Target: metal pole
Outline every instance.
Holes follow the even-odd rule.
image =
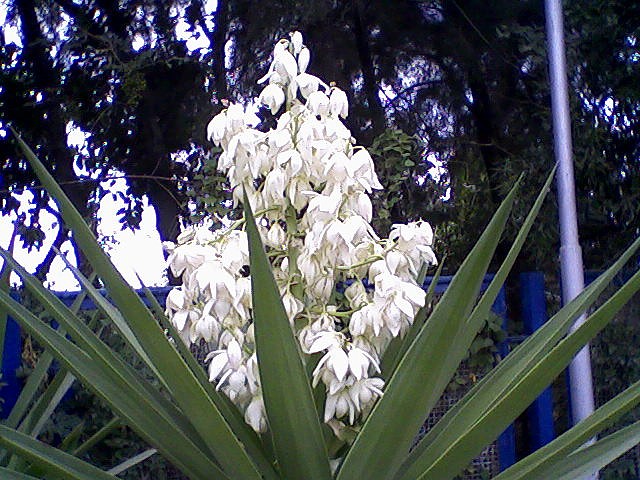
[[[561,0],[545,0],[545,9],[548,46],[555,156],[558,164],[557,180],[561,242],[560,252],[563,302],[568,303],[584,289],[584,274],[581,248],[578,241],[578,236],[570,118],[562,11]],[[589,415],[594,411],[594,401],[589,347],[585,346],[576,356],[569,367],[571,404],[573,423],[577,423]],[[584,322],[584,316],[577,320],[574,329]],[[595,474],[588,478],[599,478]]]

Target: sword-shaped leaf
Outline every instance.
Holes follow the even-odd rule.
[[[208,479],[214,472],[220,478],[228,478],[193,438],[179,426],[179,419],[174,419],[159,400],[161,396],[159,392],[154,396],[150,396],[150,391],[139,386],[141,380],[132,375],[128,365],[122,364],[116,369],[107,368],[101,359],[88,354],[61,334],[45,324],[38,318],[4,292],[0,291],[0,304],[4,304],[11,316],[17,321],[41,344],[51,352],[69,371],[106,402],[144,439],[158,448],[168,460],[194,479]]]
[[[40,480],[39,478],[9,469],[10,468],[0,467],[0,477],[4,480]]]
[[[438,429],[439,438],[423,439],[424,445],[414,455],[413,451],[397,478],[411,480],[434,478],[441,478],[446,475],[458,473],[482,448],[496,438],[505,427],[523,411],[536,397],[569,363],[573,357],[583,346],[609,323],[613,317],[640,288],[640,272],[638,272],[603,305],[573,332],[550,349],[549,353],[539,357],[534,353],[534,360],[529,364],[526,357],[518,363],[519,371],[514,377],[504,375],[494,379],[494,384],[489,383],[493,392],[490,402],[483,406],[475,404],[475,409],[466,408],[464,422],[460,416],[455,423],[451,422],[443,429]],[[555,332],[553,328],[549,328],[548,323],[537,332],[542,331],[542,338],[551,338]],[[578,302],[580,296],[571,303]]]
[[[519,182],[506,197],[473,249],[465,260],[446,291],[400,361],[392,376],[388,381],[384,394],[375,406],[347,455],[338,475],[339,480],[359,478],[387,480],[399,466],[406,455],[425,417],[438,400],[440,393],[432,387],[438,383],[443,371],[451,368],[444,353],[450,349],[452,331],[457,332],[461,324],[465,323],[474,305],[488,267],[503,230],[514,200]]]
[[[79,459],[21,433],[15,431],[7,427],[0,425],[0,445],[47,472],[48,477],[70,480],[117,480],[117,477],[107,473]]]
[[[296,340],[285,310],[248,201],[245,194],[244,201],[247,233],[249,242],[251,282],[256,347],[265,407],[277,458],[283,477],[289,480],[325,480],[331,478],[326,449],[312,392]]]
[[[640,443],[640,421],[639,421],[612,434],[586,447],[578,449],[563,461],[548,465],[548,468],[536,475],[527,478],[531,480],[546,480],[552,478],[556,480],[580,480],[586,476],[594,473]]]
[[[537,477],[551,466],[564,462],[566,457],[582,446],[589,440],[613,424],[628,412],[640,403],[640,382],[637,382],[599,408],[568,431],[498,475],[493,480],[528,480]]]
[[[48,192],[57,202],[63,219],[74,235],[74,240],[84,253],[113,300],[127,320],[129,326],[150,360],[159,369],[160,379],[170,392],[173,398],[225,471],[231,476],[238,479],[261,479],[263,475],[273,479],[275,474],[269,467],[269,461],[261,455],[257,459],[249,456],[241,441],[230,427],[213,400],[177,351],[170,343],[153,315],[116,269],[98,243],[90,229],[61,188],[33,152],[14,130],[18,143],[34,171]]]

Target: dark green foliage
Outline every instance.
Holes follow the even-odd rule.
[[[193,179],[186,186],[186,195],[193,205],[189,219],[191,222],[196,223],[206,218],[213,219],[227,215],[233,218],[237,217],[238,212],[233,210],[231,200],[231,190],[226,176],[217,171],[217,159],[222,149],[214,147],[209,157],[205,158],[197,169]]]
[[[638,323],[640,316],[640,298],[638,294],[592,344],[592,362],[594,370],[595,389],[598,406],[622,391],[627,385],[640,379],[640,327]],[[640,451],[637,447],[604,469],[601,475],[602,480],[631,480],[637,478],[640,467]],[[618,426],[628,425],[640,419],[640,415],[637,410],[628,414],[619,422]]]
[[[375,138],[368,149],[375,163],[376,171],[385,189],[375,192],[374,199],[375,210],[373,226],[382,235],[387,235],[392,224],[423,219],[433,221],[443,208],[442,196],[445,194],[442,179],[435,179],[429,170],[436,167],[427,158],[423,158],[423,150],[416,136],[411,136],[399,129],[388,129]]]

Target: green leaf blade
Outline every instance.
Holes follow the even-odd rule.
[[[550,478],[557,480],[580,480],[586,476],[594,473],[640,443],[640,421],[639,421],[587,446],[578,449],[563,460],[552,464],[535,476],[527,477],[531,480],[546,480]]]
[[[441,450],[443,445],[462,435],[467,425],[473,424],[484,411],[498,398],[502,397],[505,393],[520,377],[553,348],[566,333],[569,327],[578,316],[593,303],[620,270],[640,247],[640,240],[637,240],[622,254],[618,260],[584,290],[576,299],[556,313],[546,324],[531,335],[492,370],[455,405],[446,414],[427,434],[413,450],[404,462],[403,469],[415,462],[418,457],[422,457],[423,469],[430,465],[434,458],[427,450],[436,451]],[[422,471],[418,467],[416,471]]]
[[[578,316],[593,303],[620,270],[640,247],[640,239],[629,247],[611,267],[593,282],[573,301],[565,306],[513,351],[477,384],[453,407],[445,415],[426,435],[408,456],[400,471],[412,470],[416,476],[435,461],[436,452],[441,452],[445,446],[454,441],[464,433],[469,425],[474,424],[478,419],[496,400],[500,398],[527,372],[548,353],[566,333],[569,327]]]
[[[194,439],[190,438],[187,432],[176,425],[173,417],[163,407],[157,396],[150,396],[150,392],[139,388],[138,384],[132,376],[125,376],[128,366],[122,364],[116,371],[102,366],[99,359],[93,358],[58,332],[43,323],[26,309],[6,294],[0,291],[0,304],[4,304],[11,316],[43,345],[71,372],[101,398],[133,428],[144,439],[158,448],[167,459],[194,479],[207,479],[213,472],[222,479],[227,477]]]
[[[326,448],[306,371],[301,359],[297,343],[281,300],[248,200],[245,195],[244,204],[249,245],[255,336],[264,400],[277,458],[284,478],[291,480],[325,480],[331,478]]]
[[[63,452],[0,424],[0,445],[32,463],[61,478],[72,480],[116,480],[117,478],[77,458]]]
[[[351,448],[338,474],[338,480],[361,478],[387,480],[400,465],[407,453],[423,421],[442,393],[438,387],[439,380],[448,370],[452,374],[457,366],[440,353],[449,350],[451,330],[456,331],[470,313],[514,201],[518,184],[515,185],[496,213],[472,251],[467,257],[445,293],[402,358],[387,385],[384,394],[375,406]]]
[[[162,369],[158,371],[162,383],[166,385],[173,398],[225,471],[235,478],[260,480],[263,475],[275,479],[273,470],[263,470],[260,474],[254,461],[249,455],[213,401],[184,360],[170,343],[153,315],[137,294],[126,282],[97,242],[93,233],[61,188],[26,143],[13,131],[23,152],[38,177],[49,193],[57,202],[65,222],[73,232],[75,241],[85,254],[116,305],[127,319],[129,326],[150,360],[156,366],[162,365]],[[259,463],[266,464],[266,458]]]
[[[36,477],[29,475],[3,467],[0,467],[0,477],[4,480],[41,480]]]
[[[586,442],[617,421],[624,415],[640,403],[640,381],[634,384],[599,408],[592,414],[563,434],[496,476],[494,480],[526,480],[538,476],[550,466],[563,461],[567,455],[581,447]]]
[[[524,410],[536,397],[569,363],[573,357],[583,346],[609,323],[613,317],[640,288],[640,272],[638,272],[615,294],[579,327],[551,349],[549,353],[529,364],[523,364],[520,374],[514,379],[506,379],[509,386],[498,394],[493,394],[490,404],[471,412],[472,417],[442,433],[439,439],[431,439],[430,448],[420,452],[416,461],[412,462],[399,478],[406,480],[437,478],[450,473],[456,474],[487,444],[494,440],[507,425]],[[502,379],[497,383],[503,383]]]

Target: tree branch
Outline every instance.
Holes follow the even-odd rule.
[[[69,230],[61,223],[53,243],[42,262],[37,267],[33,275],[42,282],[44,282],[50,270],[53,261],[56,257],[58,252],[61,248],[62,244],[69,238]]]
[[[215,15],[215,30],[210,30],[207,26],[204,16],[205,14],[203,5],[201,4],[199,9],[200,25],[210,43],[212,55],[214,75],[215,75],[216,97],[219,101],[223,99],[227,99],[229,95],[226,76],[225,57],[225,48],[229,17],[229,9],[228,0],[218,0]]]

